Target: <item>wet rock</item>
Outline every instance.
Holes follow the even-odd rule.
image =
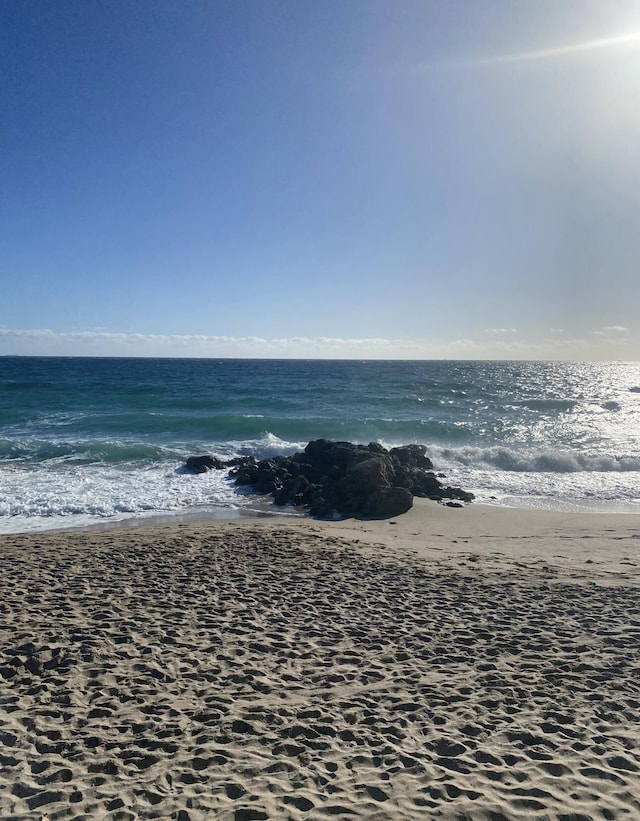
[[[431,470],[432,464],[426,453],[426,447],[419,445],[409,445],[388,450],[378,443],[364,445],[320,439],[310,442],[303,452],[288,457],[280,456],[258,462],[252,458],[239,459],[229,473],[238,485],[248,485],[259,492],[271,494],[276,504],[307,507],[312,516],[319,518],[352,517],[379,519],[400,515],[411,508],[414,495],[437,500],[471,501],[473,495],[459,488],[444,486]]]
[[[209,455],[202,455],[198,456],[192,456],[187,459],[185,466],[187,471],[198,474],[205,473],[213,469],[224,469],[227,465],[222,461]]]

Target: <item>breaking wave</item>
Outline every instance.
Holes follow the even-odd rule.
[[[640,457],[633,456],[599,455],[591,455],[565,450],[526,451],[499,446],[485,448],[477,447],[449,448],[430,448],[432,457],[436,463],[448,465],[454,464],[497,469],[502,471],[548,473],[613,472],[640,471]]]

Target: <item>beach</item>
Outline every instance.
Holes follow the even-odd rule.
[[[418,499],[411,511],[393,520],[328,522],[274,517],[3,535],[0,539],[0,637],[0,816],[4,819],[320,819],[324,818],[578,821],[640,818],[640,521],[636,515],[559,513],[471,505],[458,510]]]

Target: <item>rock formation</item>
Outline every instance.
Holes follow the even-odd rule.
[[[238,485],[247,485],[259,492],[272,494],[275,504],[307,507],[312,515],[319,518],[346,517],[387,518],[402,514],[411,508],[415,496],[441,501],[446,500],[472,501],[473,495],[459,488],[444,486],[434,474],[424,445],[410,445],[388,449],[377,443],[364,445],[320,439],[309,442],[304,451],[287,457],[279,456],[258,461],[252,457],[243,457],[225,463],[211,457],[190,457],[186,466],[198,472],[212,468],[231,467],[230,475]]]
[[[189,472],[198,474],[205,473],[212,469],[224,469],[227,465],[227,464],[216,458],[209,455],[201,455],[199,456],[192,456],[187,459],[185,467]]]

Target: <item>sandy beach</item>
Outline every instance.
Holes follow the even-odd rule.
[[[580,821],[640,818],[640,520],[634,515],[568,514],[472,506],[454,510],[420,499],[409,513],[390,521],[373,522],[270,518],[2,536],[0,540],[0,818],[5,819],[321,819],[325,818]]]

